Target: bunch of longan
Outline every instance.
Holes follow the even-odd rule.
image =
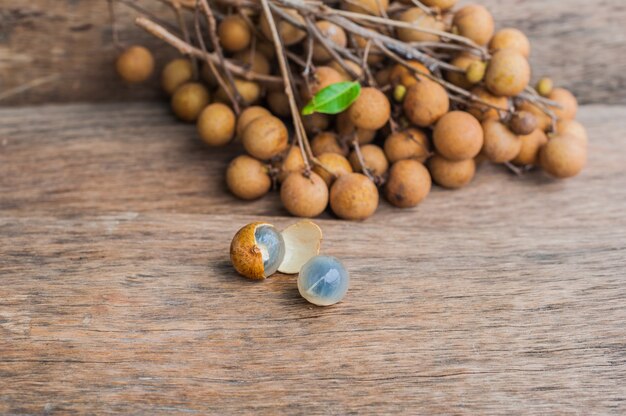
[[[575,97],[564,88],[555,88],[547,77],[531,88],[531,68],[528,61],[531,50],[529,39],[518,29],[504,28],[496,31],[494,20],[487,8],[474,4],[455,9],[457,0],[344,0],[339,8],[282,0],[269,0],[279,11],[270,22],[260,6],[223,0],[212,3],[217,21],[217,43],[207,35],[208,53],[224,55],[222,62],[202,62],[197,55],[170,60],[161,72],[161,87],[171,98],[172,112],[184,122],[196,122],[199,136],[208,146],[224,146],[238,141],[245,152],[230,162],[226,171],[226,182],[233,195],[245,200],[259,199],[280,183],[280,198],[287,211],[298,217],[316,217],[329,207],[338,218],[361,221],[372,215],[379,205],[379,190],[392,205],[403,208],[415,207],[429,194],[433,181],[442,187],[456,190],[472,182],[477,166],[484,161],[505,165],[518,173],[538,166],[556,179],[577,176],[587,161],[587,132],[575,119],[578,105]],[[327,87],[346,81],[358,81],[362,87],[359,95],[344,111],[334,114],[293,115],[294,104],[301,109]],[[128,82],[144,82],[154,70],[154,59],[147,49],[134,45],[119,56],[116,71]],[[291,91],[275,78],[291,76]],[[278,63],[283,55],[288,60],[287,75]],[[400,52],[403,48],[420,52],[411,56]],[[278,33],[281,50],[277,50],[273,33]],[[300,120],[303,132],[293,120]],[[264,76],[272,82],[258,81]],[[232,67],[242,69],[233,74]]]

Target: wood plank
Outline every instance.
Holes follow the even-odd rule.
[[[28,2],[8,2],[0,13],[0,86],[2,90],[13,88],[57,74],[60,80],[37,87],[3,102],[2,105],[82,101],[108,101],[158,99],[162,96],[156,87],[156,81],[137,87],[125,87],[116,77],[112,69],[116,53],[111,41],[111,33],[105,1],[71,0],[51,2],[47,0],[32,0]],[[533,45],[532,63],[537,77],[551,75],[558,84],[573,89],[583,103],[626,103],[626,95],[617,93],[626,87],[626,45],[623,24],[626,19],[626,8],[622,0],[606,0],[599,3],[585,0],[568,0],[548,2],[541,0],[480,0],[493,11],[499,27],[511,26],[520,28],[528,34]],[[173,53],[170,48],[151,38],[133,25],[132,17],[137,14],[122,6],[118,6],[122,41],[144,43],[154,49],[160,68]],[[139,3],[171,22],[171,14],[159,2],[146,0]]]

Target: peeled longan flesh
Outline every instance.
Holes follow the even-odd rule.
[[[415,128],[409,128],[409,129],[391,134],[385,141],[384,148],[385,154],[390,163],[394,163],[400,160],[409,159],[414,159],[422,163],[426,161],[430,153],[430,146],[428,138],[422,130]]]
[[[432,184],[432,180],[429,172],[423,164],[414,160],[400,160],[392,165],[385,188],[385,195],[387,199],[392,205],[402,208],[409,208],[417,205],[429,194]]]
[[[287,152],[286,156],[283,160],[281,165],[279,177],[279,181],[282,182],[286,179],[289,174],[294,173],[300,173],[304,172],[305,166],[304,159],[301,152],[300,148],[296,145],[292,145]]]
[[[237,137],[241,137],[245,129],[251,121],[262,116],[271,116],[270,111],[263,107],[259,106],[253,106],[247,108],[241,112],[237,121],[236,130]]]
[[[538,107],[532,103],[527,101],[523,101],[516,105],[518,111],[524,111],[528,112],[534,116],[537,122],[537,128],[547,132],[551,129],[552,122],[551,118],[542,110]]]
[[[389,0],[351,0],[342,2],[343,8],[349,11],[354,12],[373,15],[381,16],[383,11],[386,11],[389,5]]]
[[[154,69],[154,59],[152,53],[146,48],[142,46],[131,46],[121,53],[117,59],[116,64],[116,69],[119,76],[125,81],[129,83],[139,83],[148,79],[151,75]]]
[[[375,138],[377,130],[370,130],[366,129],[358,128],[350,121],[349,115],[347,111],[346,111],[337,115],[336,123],[337,131],[341,137],[352,141],[355,135],[357,139],[359,144],[368,144],[372,142]]]
[[[192,80],[193,76],[193,72],[192,63],[187,59],[175,59],[169,62],[164,68],[161,74],[161,85],[163,89],[168,95],[172,95],[178,87]]]
[[[325,130],[329,127],[330,121],[329,116],[325,114],[319,113],[313,113],[313,114],[302,116],[302,120],[305,130],[309,134],[317,134]]]
[[[540,148],[549,140],[546,135],[541,129],[537,129],[529,135],[524,135],[519,137],[521,144],[521,148],[518,154],[511,162],[518,166],[536,165]]]
[[[236,78],[234,82],[235,87],[243,99],[246,105],[254,104],[259,98],[261,93],[261,89],[259,85],[255,82]],[[226,93],[223,88],[220,87],[217,91],[215,97],[216,101],[226,102],[230,102]],[[232,92],[232,88],[229,83],[227,87]]]
[[[509,49],[503,49],[494,53],[488,65],[485,77],[485,83],[487,87],[494,95],[511,97],[520,94],[528,85],[530,81],[531,69],[527,59],[517,51]]]
[[[242,141],[244,148],[251,156],[261,160],[268,160],[279,154],[287,148],[288,142],[288,132],[286,127],[281,120],[273,116],[262,116],[250,122],[244,131]]]
[[[253,55],[250,50],[245,50],[240,52],[239,52],[233,56],[233,59],[246,66],[253,72],[260,74],[269,75],[271,72],[271,66],[266,56],[256,50]]]
[[[471,182],[475,174],[476,166],[474,159],[469,159],[461,161],[450,161],[439,155],[436,155],[429,159],[428,165],[430,173],[434,182],[445,188],[452,189],[462,188]]]
[[[557,122],[556,130],[559,136],[566,136],[573,139],[577,139],[578,143],[586,147],[588,143],[588,135],[586,130],[584,126],[579,122],[575,120],[562,119]]]
[[[566,119],[571,120],[575,119],[577,112],[578,108],[578,104],[577,100],[573,94],[569,91],[563,88],[554,88],[548,96],[548,99],[555,101],[560,104],[562,108],[552,107],[551,108],[559,119]]]
[[[330,191],[330,205],[333,212],[340,218],[348,220],[363,220],[371,216],[376,210],[378,206],[379,198],[378,190],[373,182],[363,174],[357,173],[342,174],[333,184]]]
[[[298,43],[306,37],[307,33],[288,22],[284,20],[280,19],[276,15],[275,21],[279,34],[284,46],[290,46]],[[271,30],[267,20],[264,15],[260,21],[260,30],[267,39],[272,40],[273,38]],[[304,18],[296,11],[292,9],[282,9],[283,12],[290,15],[294,19],[299,22],[305,24]]]
[[[331,43],[343,47],[347,46],[347,37],[345,31],[340,27],[328,21],[320,21],[315,24],[322,36],[326,38]],[[313,60],[316,62],[325,62],[331,60],[332,56],[324,46],[319,41],[314,44],[313,51]]]
[[[318,157],[323,154],[328,153],[335,153],[343,156],[347,156],[348,150],[346,146],[342,146],[339,141],[335,133],[329,132],[323,132],[315,136],[311,142],[311,148],[314,155]]]
[[[506,111],[508,107],[508,101],[507,97],[499,97],[492,94],[481,86],[475,88],[470,92],[478,98],[483,101]],[[483,121],[489,118],[499,119],[498,110],[492,107],[490,107],[477,101],[474,101],[468,111],[471,114],[480,121]]]
[[[541,149],[539,155],[539,163],[542,169],[551,175],[557,178],[568,178],[578,175],[582,170],[586,164],[587,158],[587,148],[576,141],[578,140],[565,136],[557,136],[549,140]]]
[[[350,163],[343,155],[335,153],[324,153],[317,157],[319,162],[325,167],[323,168],[317,165],[313,169],[326,183],[330,187],[334,180],[342,175],[354,172]]]
[[[249,200],[257,199],[264,195],[270,190],[272,183],[267,167],[259,161],[247,155],[241,155],[232,160],[229,165],[226,172],[226,180],[229,190],[240,199]]]
[[[397,20],[407,23],[419,28],[440,31],[444,31],[445,27],[443,22],[430,15],[426,14],[424,11],[417,7],[412,7],[399,15]],[[399,27],[397,30],[397,35],[399,39],[405,42],[439,42],[440,38],[438,35],[423,32],[417,30]]]
[[[231,108],[224,104],[220,103],[214,103],[204,108],[200,114],[197,122],[197,126],[201,139],[207,144],[211,146],[222,146],[227,144],[233,138],[235,131],[236,118],[234,113]]]
[[[470,83],[466,77],[465,72],[468,68],[473,62],[479,62],[480,58],[474,54],[463,53],[453,59],[450,63],[455,66],[464,71],[462,72],[446,71],[444,75],[447,80],[455,85],[465,89],[471,89],[474,84]]]
[[[518,29],[510,28],[504,28],[497,32],[490,41],[489,48],[492,52],[503,49],[512,49],[522,54],[525,58],[529,57],[531,48],[530,43],[526,35]]]
[[[484,144],[481,152],[489,161],[496,163],[504,163],[513,160],[519,153],[522,146],[522,142],[519,137],[509,130],[507,126],[498,120],[488,119],[482,123],[484,134]]]
[[[389,164],[383,150],[378,145],[371,144],[360,147],[363,160],[370,173],[376,176],[379,176],[385,173],[389,169]],[[352,168],[356,171],[363,171],[363,167],[360,162],[356,151],[352,151],[349,158]]]
[[[472,4],[462,8],[455,13],[453,21],[453,26],[460,35],[470,39],[479,45],[486,45],[493,36],[495,25],[493,17],[489,11],[483,5]]]
[[[389,120],[391,113],[391,106],[388,98],[378,89],[370,87],[366,87],[361,90],[361,94],[353,104],[348,108],[347,113],[351,123],[358,128],[369,130],[377,130],[383,127]]]
[[[172,97],[171,102],[172,109],[176,116],[183,121],[192,122],[196,121],[200,113],[209,103],[210,98],[208,90],[201,83],[186,83],[178,88]]]
[[[245,49],[250,45],[252,36],[251,31],[243,18],[237,15],[232,15],[224,18],[219,24],[217,30],[220,43],[223,49],[229,52],[237,52]]]
[[[408,88],[406,95],[403,102],[403,107],[406,117],[414,124],[420,127],[427,127],[435,123],[444,115],[448,112],[450,103],[446,90],[440,85],[432,81],[423,80]]]
[[[327,185],[321,177],[313,171],[308,178],[301,173],[290,173],[281,185],[280,194],[281,202],[290,214],[300,217],[315,217],[321,214],[325,210],[329,200],[329,193]]]
[[[479,153],[483,145],[483,129],[477,119],[468,113],[460,111],[452,111],[443,116],[437,123],[433,135],[433,143],[439,154],[450,160],[463,160],[473,158]]]

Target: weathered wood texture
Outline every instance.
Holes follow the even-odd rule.
[[[455,193],[437,189],[419,208],[402,212],[383,204],[377,214],[365,223],[347,223],[327,217],[319,222],[325,233],[324,252],[344,259],[353,279],[346,301],[331,308],[315,308],[299,298],[293,277],[279,275],[257,284],[237,276],[228,263],[228,242],[238,227],[263,215],[282,228],[294,220],[282,217],[275,195],[251,204],[238,202],[223,191],[222,171],[233,150],[210,151],[199,145],[192,127],[175,123],[163,107],[139,105],[64,106],[0,110],[0,414],[142,413],[157,414],[207,413],[226,414],[622,414],[626,413],[626,170],[623,138],[626,131],[626,107],[583,107],[581,117],[592,134],[589,167],[578,179],[557,182],[535,173],[519,179],[500,169],[485,166],[471,186]]]
[[[130,87],[123,85],[113,73],[113,63],[116,52],[111,42],[111,34],[105,0],[33,0],[26,2],[0,0],[0,90],[13,88],[54,75],[59,75],[59,80],[29,90],[0,103],[4,105],[54,102],[154,99],[161,97],[154,81],[144,86]],[[541,0],[481,0],[480,2],[490,7],[500,27],[511,26],[523,29],[529,36],[533,44],[532,62],[536,77],[550,75],[560,84],[573,89],[583,103],[626,103],[626,30],[623,24],[626,19],[626,4],[621,0],[590,1],[586,0],[545,1]],[[121,5],[117,7],[122,40],[147,44],[155,50],[160,66],[174,53],[171,49],[152,39],[132,24],[132,18],[136,13]],[[172,22],[171,13],[162,5],[154,0],[144,0],[138,2]]]

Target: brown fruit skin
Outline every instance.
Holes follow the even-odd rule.
[[[429,7],[438,8],[443,11],[448,10],[455,6],[456,5],[458,0],[422,0],[422,3]],[[410,1],[406,2],[410,4]]]
[[[345,31],[340,27],[328,21],[318,21],[316,25],[323,37],[327,38],[329,42],[333,43],[341,47],[347,47],[347,37]],[[332,59],[332,55],[327,50],[320,42],[315,42],[313,49],[313,60],[319,63],[328,61]]]
[[[226,182],[229,189],[236,197],[245,200],[252,200],[260,198],[270,190],[272,183],[267,167],[260,161],[247,155],[240,155],[231,161],[226,172]]]
[[[545,133],[541,129],[537,129],[529,135],[524,135],[519,137],[521,142],[521,148],[518,154],[511,162],[518,166],[523,166],[536,165],[538,161],[538,156],[540,148],[547,143],[548,139]]]
[[[251,156],[261,160],[268,160],[284,151],[288,145],[288,132],[286,127],[281,120],[273,116],[262,116],[250,122],[244,131],[242,138],[242,142],[245,149]]]
[[[504,28],[495,33],[489,45],[490,51],[494,52],[503,49],[513,49],[522,54],[525,58],[529,58],[531,48],[530,43],[526,35],[518,29],[510,28]]]
[[[255,82],[245,80],[236,78],[234,81],[235,87],[236,89],[242,97],[246,105],[250,105],[256,102],[259,98],[261,93],[261,89],[259,85]],[[215,95],[215,99],[220,102],[229,103],[230,101],[224,89],[220,87],[217,91]],[[227,88],[232,91],[232,88],[229,83]]]
[[[337,61],[333,61],[327,65],[335,70],[345,79],[343,80],[349,81],[354,79]],[[363,71],[362,67],[356,63],[352,61],[346,61],[345,62],[348,67],[352,69],[352,70],[358,77],[362,75]]]
[[[389,5],[389,0],[352,0],[348,1],[343,1],[341,7],[349,11],[365,14],[380,16],[382,15],[381,10],[386,11]]]
[[[474,176],[476,168],[476,164],[473,158],[461,161],[450,161],[439,155],[436,155],[428,160],[428,165],[430,173],[434,182],[445,188],[452,189],[458,189],[463,187],[470,183]]]
[[[187,59],[184,59],[175,59],[169,62],[164,68],[161,74],[161,87],[170,96],[175,92],[178,87],[192,80],[193,76],[193,71],[191,62]]]
[[[477,119],[468,113],[460,111],[452,111],[443,116],[437,123],[433,135],[433,143],[439,154],[448,159],[455,161],[473,158],[480,152],[483,145],[483,129]]]
[[[554,88],[549,95],[548,99],[555,101],[560,104],[564,108],[551,107],[551,108],[559,119],[573,120],[576,116],[578,108],[578,104],[577,100],[573,94],[569,91],[563,88]]]
[[[587,132],[585,128],[579,121],[573,120],[562,119],[557,122],[556,131],[559,136],[567,136],[573,139],[576,139],[578,143],[586,147],[588,144],[588,136]]]
[[[459,55],[451,61],[451,64],[463,70],[464,72],[460,73],[461,72],[447,71],[444,74],[446,79],[453,84],[465,89],[471,89],[474,84],[470,83],[466,77],[465,72],[472,63],[475,62],[479,62],[480,58],[476,55],[463,53]]]
[[[418,78],[421,80],[428,80],[426,77],[407,68],[401,64],[397,64],[389,71],[389,82],[393,85],[403,84],[407,88],[417,82]],[[430,70],[425,66],[419,62],[415,61],[408,61],[409,66],[424,74],[431,74]]]
[[[331,67],[327,66],[319,66],[316,71],[313,79],[309,86],[311,89],[309,92],[304,84],[299,92],[307,103],[315,94],[324,88],[332,84],[344,81],[343,76],[337,71]]]
[[[446,90],[438,84],[432,81],[421,81],[409,87],[403,102],[403,107],[406,117],[414,124],[420,127],[427,127],[435,123],[444,115],[448,112],[450,103]]]
[[[453,27],[455,27],[460,35],[469,38],[479,45],[486,45],[491,39],[495,29],[495,25],[493,17],[489,11],[484,6],[473,4],[462,8],[455,13],[453,21]]]
[[[260,106],[253,106],[247,108],[241,112],[237,121],[236,130],[236,136],[241,137],[245,129],[249,123],[258,118],[262,116],[272,116],[271,112],[265,108]]]
[[[417,206],[430,192],[432,184],[432,180],[430,174],[424,165],[414,160],[400,160],[392,165],[385,188],[385,194],[386,198],[392,205],[402,208],[409,208]]]
[[[359,128],[355,127],[353,123],[351,122],[347,111],[343,111],[345,112],[339,114],[336,119],[336,125],[338,134],[343,138],[348,140],[351,142],[355,134],[358,140],[361,145],[370,143],[374,140],[376,136],[377,130],[371,130]]]
[[[383,150],[378,145],[369,144],[364,146],[360,147],[361,152],[364,162],[370,173],[376,176],[383,175],[389,169],[389,163]],[[352,168],[356,171],[362,172],[363,168],[358,158],[356,151],[352,151],[349,158]]]
[[[544,171],[557,178],[569,178],[578,175],[586,165],[587,157],[587,149],[572,138],[567,136],[558,136],[549,140],[541,149],[539,155],[539,164]]]
[[[285,20],[281,19],[276,16],[274,19],[284,46],[291,46],[300,42],[306,37],[307,32],[300,29]],[[267,20],[264,15],[260,21],[260,30],[267,39],[271,41],[273,38],[271,30]],[[297,21],[303,24],[305,24],[304,18],[293,9],[282,9],[283,12],[288,14]]]
[[[441,31],[445,31],[445,25],[441,20],[437,20],[434,16],[427,15],[424,11],[417,7],[412,7],[400,14],[397,19],[402,22],[408,23],[416,27]],[[403,28],[397,28],[397,35],[399,39],[405,42],[440,42],[440,37],[436,35],[422,32],[413,29]]]
[[[511,97],[520,94],[529,85],[531,74],[531,69],[527,59],[517,51],[509,49],[503,49],[494,53],[490,62],[489,62],[485,76],[485,83],[490,92],[498,96],[506,96]]]
[[[314,135],[319,133],[329,128],[330,122],[330,118],[328,115],[320,113],[314,113],[310,115],[302,116],[302,120],[305,130],[309,134]]]
[[[523,101],[517,105],[517,111],[525,111],[531,113],[535,118],[537,122],[537,127],[543,131],[548,132],[551,128],[552,124],[552,120],[547,114],[534,104],[527,101]]]
[[[509,122],[509,127],[514,134],[518,135],[528,135],[537,129],[538,125],[537,119],[532,113],[525,111],[521,111],[514,113]]]
[[[125,81],[129,83],[139,83],[145,81],[152,75],[154,68],[154,59],[152,54],[146,47],[134,45],[128,48],[119,55],[116,61],[116,70],[119,76]]]
[[[430,153],[430,146],[428,138],[422,130],[415,128],[410,128],[404,131],[393,133],[385,139],[384,148],[385,154],[390,163],[394,163],[400,160],[410,159],[414,159],[424,164]]]
[[[489,160],[494,163],[504,163],[513,160],[520,152],[522,145],[520,138],[510,131],[507,126],[498,120],[488,119],[482,123],[484,134],[484,144],[481,152]]]
[[[187,122],[192,122],[196,121],[201,111],[209,104],[210,98],[208,90],[201,83],[186,83],[178,88],[172,97],[171,102],[171,106],[173,111],[178,118]]]
[[[305,169],[305,165],[300,148],[296,145],[292,145],[287,152],[287,153],[280,166],[281,170],[279,176],[279,180],[282,184],[291,173],[302,173]]]
[[[353,104],[347,110],[348,116],[351,122],[358,128],[369,130],[377,130],[383,127],[389,120],[391,112],[391,106],[387,97],[378,89],[370,87],[366,87],[361,90],[361,94]]]
[[[237,61],[243,65],[248,67],[252,71],[259,74],[269,75],[271,72],[271,66],[266,56],[261,53],[255,52],[253,55],[250,50],[244,50],[237,53],[232,58]]]
[[[374,214],[378,206],[379,198],[378,190],[373,182],[364,175],[359,173],[351,173],[342,175],[333,184],[330,191],[330,205],[333,212],[340,218],[348,220],[364,220]]]
[[[231,15],[224,18],[217,27],[217,33],[223,49],[229,52],[238,52],[243,50],[250,46],[250,40],[252,39],[252,35],[248,26],[241,16]]]
[[[281,200],[284,206],[290,214],[299,217],[315,217],[321,214],[327,208],[329,197],[329,193],[327,185],[321,177],[315,172],[311,172],[309,179],[301,173],[291,173],[281,185],[280,194]]]
[[[315,136],[311,142],[311,147],[313,154],[317,157],[323,154],[328,153],[335,153],[344,156],[344,157],[348,155],[348,150],[346,146],[342,146],[339,141],[335,133],[329,132],[323,132]]]
[[[471,92],[481,100],[504,110],[508,109],[508,99],[505,97],[501,97],[495,96],[484,88],[479,86],[474,88]],[[499,119],[498,110],[487,106],[478,102],[474,102],[468,112],[478,119],[479,121],[483,121],[489,118],[495,119]]]
[[[231,262],[236,271],[243,276],[250,279],[257,280],[265,279],[264,265],[261,251],[256,243],[255,232],[258,227],[264,225],[271,225],[260,222],[255,222],[245,226],[238,231],[231,242],[230,251],[230,256]]]
[[[290,115],[291,111],[289,101],[287,95],[283,92],[276,91],[272,91],[267,94],[266,98],[267,104],[271,111],[278,116],[282,117],[286,117]]]
[[[235,131],[236,116],[230,107],[221,103],[216,103],[206,106],[198,118],[197,125],[198,131],[201,138],[204,142],[210,146],[223,146],[229,143],[233,138]]]
[[[325,153],[318,156],[319,162],[332,173],[332,174],[323,168],[317,165],[312,169],[316,173],[324,180],[329,188],[337,178],[345,174],[352,173],[353,171],[351,164],[344,156],[336,153]]]

